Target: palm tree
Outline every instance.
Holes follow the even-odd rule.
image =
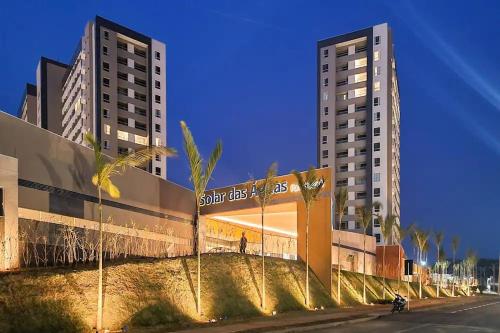
[[[274,194],[276,183],[275,178],[277,174],[277,164],[275,161],[268,169],[265,178],[255,183],[256,195],[256,199],[260,206],[261,210],[261,244],[262,266],[262,277],[261,300],[261,306],[262,310],[265,310],[266,304],[265,299],[266,295],[265,290],[265,264],[264,241],[264,218],[265,210],[266,206],[270,203]]]
[[[455,266],[455,262],[456,254],[458,250],[460,242],[460,240],[459,236],[454,236],[452,239],[452,244],[453,262],[453,269]],[[452,291],[452,296],[455,296],[455,271],[453,272]]]
[[[318,198],[318,196],[322,189],[325,183],[324,177],[318,178],[315,171],[315,168],[311,166],[305,175],[305,180],[300,173],[294,170],[292,172],[297,179],[298,185],[301,191],[303,201],[304,201],[306,208],[307,219],[306,220],[306,298],[305,302],[307,307],[310,307],[309,292],[309,232],[310,210],[313,204]]]
[[[386,284],[385,263],[385,259],[386,247],[393,234],[394,227],[396,220],[396,216],[390,214],[384,219],[379,215],[379,221],[382,234],[384,238],[383,255],[382,276],[383,274],[383,298],[385,301],[386,288]]]
[[[347,188],[341,187],[335,194],[335,212],[338,217],[338,242],[337,261],[338,265],[337,276],[337,301],[340,306],[341,300],[341,293],[340,289],[341,285],[341,265],[340,261],[341,241],[341,227],[342,219],[345,213],[347,207],[348,195]]]
[[[465,260],[466,268],[467,272],[468,270],[467,279],[467,295],[470,296],[470,282],[471,276],[474,281],[474,268],[477,263],[477,257],[475,253],[472,249],[467,250],[467,255]]]
[[[197,255],[197,309],[198,315],[201,315],[201,254],[200,211],[201,199],[203,198],[207,185],[211,177],[216,165],[222,154],[222,142],[219,140],[212,152],[204,170],[203,169],[203,159],[199,152],[198,148],[190,131],[185,122],[181,120],[180,124],[182,129],[183,137],[184,149],[186,153],[190,168],[190,180],[193,185],[196,203],[195,248]]]
[[[421,300],[422,296],[422,291],[421,270],[422,270],[421,266],[423,261],[424,255],[427,251],[428,247],[428,243],[429,233],[424,231],[417,228],[415,228],[412,237],[413,240],[418,249],[418,259],[419,263],[417,267],[419,268],[418,276],[419,278],[419,297]]]
[[[91,180],[93,185],[97,187],[98,195],[99,225],[99,249],[98,262],[99,268],[97,320],[96,321],[96,327],[98,331],[102,330],[103,320],[103,224],[102,201],[102,191],[106,192],[112,198],[120,198],[120,191],[118,187],[112,183],[111,177],[123,174],[128,167],[135,167],[140,166],[151,160],[156,155],[172,156],[176,154],[175,150],[171,148],[161,147],[149,147],[130,153],[121,155],[107,163],[108,158],[102,153],[101,144],[95,138],[92,133],[88,132],[85,135],[85,142],[93,149],[95,164],[95,172]]]
[[[404,239],[411,233],[413,226],[413,224],[409,225],[407,228],[401,227],[401,225],[397,223],[395,225],[396,232],[394,233],[395,239],[398,244],[398,290],[400,289],[401,273],[401,260],[400,262],[401,253],[400,253]]]
[[[443,232],[435,232],[434,235],[434,242],[436,246],[437,250],[437,261],[438,265],[437,266],[438,270],[438,274],[437,291],[437,297],[439,297],[440,293],[440,289],[441,277],[439,269],[440,267],[440,252],[442,244],[444,239],[444,235]]]
[[[373,216],[373,207],[369,206],[363,207],[356,207],[356,215],[360,224],[361,224],[363,231],[363,303],[367,304],[366,297],[366,233],[369,226],[371,225]]]

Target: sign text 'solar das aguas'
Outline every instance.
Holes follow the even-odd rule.
[[[236,201],[245,200],[257,196],[257,188],[256,183],[252,183],[254,184],[249,184],[248,188],[238,188],[235,186],[228,189],[214,190],[207,192],[201,199],[201,206],[206,206],[224,203],[226,200],[231,202]],[[273,191],[274,194],[279,194],[288,192],[289,188],[288,181],[284,181],[280,182],[277,182]],[[292,184],[291,188],[290,188],[292,192],[297,192],[296,184]]]

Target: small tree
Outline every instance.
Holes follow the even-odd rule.
[[[418,272],[419,282],[419,297],[421,300],[422,296],[422,280],[421,282],[422,265],[423,259],[428,247],[428,243],[429,233],[414,227],[414,231],[412,235],[412,239],[415,245],[417,246],[418,250],[418,266],[417,266],[419,270]]]
[[[434,242],[436,246],[437,252],[437,259],[438,279],[436,287],[437,289],[437,297],[441,296],[440,295],[441,272],[440,269],[440,252],[444,238],[444,236],[443,232],[435,232],[434,235]]]
[[[324,177],[319,178],[317,177],[315,169],[311,166],[306,173],[304,179],[298,171],[292,171],[296,178],[300,189],[301,190],[302,198],[305,204],[307,217],[306,220],[306,298],[305,302],[307,307],[311,306],[310,305],[309,294],[309,234],[310,212],[311,208],[313,204],[318,198],[319,193],[320,193],[325,183]]]
[[[398,244],[398,290],[400,289],[401,275],[401,254],[400,252],[403,245],[403,243],[405,239],[411,232],[413,228],[413,225],[409,225],[407,228],[401,227],[401,225],[397,223],[396,223],[394,227],[395,227],[395,234],[394,232],[395,239]]]
[[[338,217],[338,246],[337,261],[338,265],[337,274],[337,301],[340,306],[341,300],[341,265],[340,261],[341,241],[341,229],[342,219],[345,213],[347,206],[348,196],[347,187],[340,187],[335,194],[335,212]]]
[[[206,188],[217,163],[221,156],[222,152],[222,142],[218,141],[206,165],[205,169],[203,169],[203,159],[200,153],[192,135],[191,132],[184,121],[180,121],[184,142],[184,148],[191,171],[190,180],[193,186],[195,196],[196,206],[195,244],[197,255],[197,309],[198,315],[201,315],[201,245],[200,222],[200,214],[201,200],[205,193]]]
[[[373,213],[373,206],[367,206],[363,207],[356,207],[356,215],[360,224],[361,224],[363,231],[363,303],[367,304],[366,297],[366,236],[367,230],[372,223]]]
[[[385,301],[386,290],[385,257],[386,251],[386,247],[390,241],[388,241],[392,238],[394,227],[396,220],[396,216],[390,214],[384,219],[379,215],[379,221],[382,234],[384,238],[383,255],[382,276],[383,274],[383,298]]]
[[[161,147],[148,147],[137,151],[122,155],[106,163],[107,159],[101,150],[101,145],[89,131],[85,136],[85,141],[94,150],[95,168],[95,172],[92,178],[93,185],[97,187],[98,193],[99,227],[99,250],[98,254],[99,264],[98,299],[97,320],[96,327],[99,332],[102,328],[103,320],[103,224],[102,201],[102,193],[103,191],[113,198],[120,198],[120,189],[112,183],[111,177],[123,174],[128,167],[135,167],[143,165],[157,155],[172,156],[177,153],[173,148]]]
[[[275,178],[277,175],[277,164],[275,161],[267,170],[265,178],[259,181],[255,182],[254,186],[255,186],[256,195],[255,197],[260,206],[261,210],[261,244],[262,266],[262,277],[261,300],[261,306],[262,310],[265,310],[266,304],[265,299],[266,295],[265,290],[265,273],[264,232],[264,218],[265,210],[267,206],[271,201],[274,194],[276,183]]]
[[[452,287],[452,295],[454,298],[455,294],[455,264],[456,254],[458,250],[460,242],[460,238],[458,236],[454,236],[452,239],[451,245],[452,245],[453,264],[453,268]]]

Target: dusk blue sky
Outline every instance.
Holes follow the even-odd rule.
[[[0,109],[13,114],[17,113],[25,83],[35,81],[35,67],[41,55],[68,63],[87,21],[99,15],[165,42],[167,47],[168,144],[179,149],[180,157],[169,161],[168,177],[175,182],[189,186],[187,164],[183,153],[179,120],[185,120],[191,128],[202,152],[207,156],[218,137],[224,142],[224,153],[209,187],[229,185],[262,175],[271,162],[278,161],[280,174],[295,169],[304,169],[316,162],[316,46],[318,40],[385,22],[392,26],[401,96],[401,220],[404,225],[414,222],[427,229],[443,230],[446,236],[447,253],[451,253],[448,242],[455,233],[462,237],[461,254],[468,248],[476,249],[482,257],[496,257],[500,249],[500,65],[500,3],[496,1],[287,1],[263,0],[259,1],[36,1],[3,1],[0,5]]]

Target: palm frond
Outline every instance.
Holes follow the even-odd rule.
[[[454,236],[452,239],[451,245],[452,243],[452,249],[454,253],[456,253],[459,247],[460,241],[460,237],[458,236]]]
[[[210,156],[203,177],[204,181],[203,186],[203,191],[205,191],[207,185],[211,177],[216,165],[220,158],[222,154],[222,142],[219,140],[216,144],[216,145]]]
[[[256,192],[257,192],[256,199],[263,210],[268,204],[271,200],[273,196],[276,185],[275,177],[277,176],[277,163],[273,162],[267,171],[264,179],[255,182]]]
[[[301,192],[304,203],[309,207],[312,203],[318,199],[319,194],[323,188],[326,180],[322,177],[318,179],[315,169],[311,165],[303,178],[302,174],[295,170],[292,171],[297,180],[298,185]]]
[[[347,207],[348,195],[347,189],[345,187],[341,187],[341,188],[337,190],[334,196],[335,200],[335,210],[337,215],[344,215],[345,211]]]
[[[196,198],[198,202],[204,193],[204,183],[207,184],[204,180],[203,173],[203,161],[193,137],[192,134],[187,125],[184,121],[180,122],[183,135],[184,150],[187,156],[190,167],[191,173],[190,179],[193,185]]]
[[[356,207],[355,211],[358,219],[358,221],[361,225],[365,233],[368,228],[371,224],[373,217],[373,211],[371,206],[365,206],[361,207]]]

